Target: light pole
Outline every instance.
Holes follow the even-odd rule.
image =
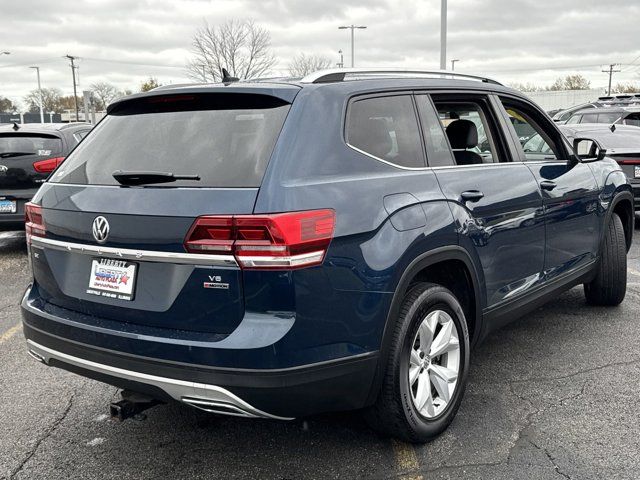
[[[37,66],[32,66],[28,68],[36,69],[38,86],[39,97],[40,117],[41,123],[44,123],[43,99],[43,97],[40,78],[40,74],[39,67]]]
[[[447,0],[441,0],[441,31],[440,66],[441,71],[446,69],[446,54],[447,32]]]
[[[78,122],[79,120],[79,112],[77,95],[76,74],[76,68],[74,62],[77,57],[69,55],[64,56],[69,59],[72,72],[73,85],[74,95],[75,110],[76,114],[75,121]]]
[[[461,61],[458,59],[452,59],[451,62],[451,71],[454,71],[455,69],[455,63]]]
[[[368,27],[364,26],[359,26],[352,24],[348,26],[341,26],[337,28],[342,29],[350,29],[351,31],[351,65],[352,69],[355,65],[354,54],[354,33],[355,29],[365,29]]]
[[[0,51],[0,55],[10,55],[11,53],[12,52],[6,51]]]

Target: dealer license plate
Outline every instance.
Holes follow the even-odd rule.
[[[17,210],[16,205],[16,201],[12,200],[1,199],[0,202],[0,213],[16,213]]]
[[[121,260],[104,258],[92,260],[89,284],[86,293],[120,300],[132,300],[134,296],[137,264]]]

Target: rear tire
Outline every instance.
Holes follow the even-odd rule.
[[[414,286],[406,295],[394,326],[382,387],[376,402],[365,414],[371,427],[385,434],[413,443],[422,443],[433,439],[445,430],[453,419],[460,405],[464,392],[469,362],[469,340],[466,320],[460,303],[448,289],[431,283],[421,283]]]
[[[591,305],[608,306],[615,306],[620,304],[624,299],[626,293],[627,275],[627,256],[626,243],[623,225],[619,216],[614,213],[608,225],[601,254],[596,276],[591,282],[584,284],[584,291],[587,302]]]

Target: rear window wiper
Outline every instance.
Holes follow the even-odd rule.
[[[35,153],[31,152],[22,152],[19,151],[15,152],[1,152],[0,154],[0,158],[7,158],[17,156],[32,155]]]
[[[178,175],[170,172],[150,171],[127,171],[117,170],[112,173],[113,178],[123,185],[131,186],[149,184],[168,183],[180,180],[185,180],[200,181],[200,175]]]

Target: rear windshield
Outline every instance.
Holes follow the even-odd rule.
[[[198,175],[200,180],[184,180],[152,186],[227,187],[258,187],[290,106],[280,99],[264,95],[226,93],[199,95],[177,95],[161,97],[145,97],[118,105],[107,116],[80,144],[51,178],[51,182],[96,185],[120,185],[111,175],[118,170],[136,172],[168,172],[177,175]]]
[[[30,155],[35,155],[45,157],[62,154],[62,143],[61,139],[55,136],[43,134],[23,133],[13,132],[11,133],[0,133],[0,158],[7,158],[15,156]]]
[[[618,132],[614,131],[613,133],[610,133],[597,137],[605,148],[611,149],[632,148],[637,148],[640,152],[640,133]]]

